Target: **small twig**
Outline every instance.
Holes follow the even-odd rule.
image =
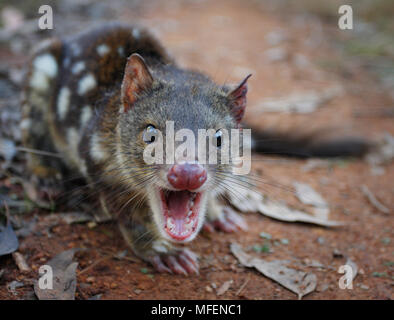
[[[15,262],[18,267],[19,270],[24,273],[27,272],[31,271],[31,270],[24,257],[21,253],[17,252],[13,252],[12,255],[13,258]]]
[[[366,185],[362,185],[361,188],[361,190],[368,199],[371,204],[380,211],[386,214],[389,214],[390,212],[390,211],[387,207],[380,203],[377,199],[372,193]]]
[[[236,294],[236,296],[239,296],[244,289],[248,283],[250,279],[250,275],[248,275],[248,277],[244,283],[243,283],[239,289]]]

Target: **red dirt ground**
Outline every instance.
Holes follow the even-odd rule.
[[[243,268],[229,250],[230,243],[236,241],[245,248],[263,242],[259,235],[263,231],[272,235],[273,239],[288,239],[289,243],[273,246],[275,252],[255,254],[270,260],[279,259],[295,259],[304,263],[302,270],[313,271],[318,279],[317,289],[303,299],[393,299],[393,242],[394,163],[386,165],[384,175],[372,175],[369,164],[361,160],[345,161],[328,168],[317,168],[310,171],[303,170],[306,160],[282,160],[255,155],[252,169],[275,182],[289,186],[295,181],[308,183],[325,198],[331,207],[330,219],[346,222],[346,227],[326,228],[310,225],[276,221],[256,213],[244,214],[250,231],[233,234],[216,233],[212,235],[202,234],[188,246],[201,256],[200,275],[186,277],[155,273],[152,268],[128,253],[129,259],[115,260],[110,255],[127,249],[115,223],[103,224],[91,229],[86,224],[60,225],[52,228],[50,239],[44,231],[41,236],[31,235],[21,240],[20,251],[34,271],[26,274],[19,272],[10,256],[0,258],[0,268],[5,270],[0,282],[0,299],[19,299],[32,290],[30,286],[17,289],[17,296],[8,291],[5,285],[14,280],[25,281],[38,278],[38,268],[56,254],[73,247],[85,247],[87,251],[77,253],[75,260],[79,262],[76,299],[87,299],[97,294],[102,294],[101,299],[217,299],[216,288],[228,280],[233,280],[232,286],[219,298],[228,299],[297,299],[296,295],[254,270]],[[394,133],[393,119],[380,117],[356,118],[354,112],[366,112],[392,104],[388,96],[376,84],[376,80],[357,65],[351,57],[343,56],[332,44],[331,37],[341,37],[340,31],[333,26],[323,24],[318,46],[309,46],[305,43],[315,29],[314,22],[303,21],[251,4],[247,5],[240,1],[216,1],[183,4],[148,8],[138,15],[137,22],[153,29],[165,45],[182,65],[202,70],[219,82],[238,81],[251,72],[249,103],[246,120],[259,125],[283,129],[293,128],[306,129],[321,127],[345,128],[347,132],[359,133],[374,138],[385,132]],[[285,96],[294,91],[322,90],[336,85],[344,89],[341,96],[332,100],[314,113],[306,115],[258,113],[258,103],[266,97]],[[286,61],[272,62],[265,60],[264,51],[272,47],[265,39],[266,35],[279,29],[284,30],[289,38],[281,44],[290,52]],[[352,290],[341,290],[337,282],[341,276],[336,270],[346,262],[346,256],[357,264],[359,271]],[[391,209],[390,214],[381,213],[369,203],[359,187],[365,184],[381,202]],[[299,204],[292,193],[268,186],[262,192],[295,205]],[[339,71],[321,67],[315,62],[324,60],[339,63]],[[312,65],[305,67],[296,66],[293,58],[302,53]],[[130,22],[137,14],[126,9],[119,19]],[[319,261],[325,268],[307,267],[311,260]],[[35,211],[40,220],[48,213]],[[343,256],[333,255],[334,250],[340,252]],[[148,268],[148,273],[141,272],[141,268]]]

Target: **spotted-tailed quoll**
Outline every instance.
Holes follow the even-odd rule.
[[[23,98],[23,115],[21,126],[24,145],[29,148],[60,154],[61,158],[29,153],[28,166],[32,175],[42,180],[61,179],[63,173],[69,171],[80,174],[96,193],[102,214],[117,219],[121,231],[125,239],[139,257],[149,262],[160,272],[183,274],[198,273],[197,256],[183,245],[194,239],[204,225],[207,230],[218,230],[229,232],[247,228],[244,220],[230,208],[217,200],[231,180],[231,164],[203,164],[196,161],[177,161],[167,164],[147,164],[143,156],[145,148],[154,141],[157,132],[166,133],[166,121],[173,121],[175,131],[186,128],[197,135],[199,129],[215,129],[216,148],[220,150],[222,131],[239,128],[246,107],[247,77],[234,86],[218,85],[202,73],[179,68],[160,43],[145,30],[139,27],[116,23],[110,23],[67,39],[51,39],[42,43],[34,50],[29,66]],[[322,149],[308,142],[278,145],[261,132],[254,145],[258,150],[308,156],[318,155]],[[352,154],[362,153],[366,144],[353,142]],[[330,149],[323,157],[346,153],[346,147],[337,152]],[[295,145],[298,153],[290,145]]]

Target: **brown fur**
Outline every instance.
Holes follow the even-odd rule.
[[[170,253],[178,251],[162,238],[152,220],[152,212],[148,200],[151,185],[167,167],[149,166],[143,161],[142,154],[146,144],[142,138],[143,130],[150,124],[165,132],[166,120],[174,120],[175,129],[188,128],[196,134],[198,129],[238,128],[239,118],[234,118],[230,109],[232,104],[239,106],[227,87],[218,86],[206,76],[194,71],[179,69],[158,42],[143,29],[119,24],[109,24],[66,40],[55,40],[46,48],[33,55],[32,61],[47,53],[54,56],[58,67],[57,74],[46,91],[39,94],[40,99],[46,99],[46,103],[41,104],[33,98],[37,93],[36,88],[27,85],[24,117],[34,123],[24,134],[24,145],[38,149],[49,149],[62,155],[69,170],[77,170],[97,190],[102,208],[102,217],[118,216],[121,230],[128,242],[140,256],[150,261],[156,253],[153,243],[158,240]],[[48,173],[53,166],[36,156],[30,166],[35,175],[40,171],[36,168],[48,167]],[[139,58],[129,62],[126,68],[127,58],[134,53],[139,53],[148,65],[138,64]],[[211,179],[207,187],[213,195],[217,193],[215,180]],[[220,167],[211,165],[207,167],[213,178]],[[90,116],[89,121],[81,125],[83,112]],[[34,132],[36,124],[44,128],[40,135]],[[85,67],[75,72],[78,62]],[[28,81],[35,69],[31,64]],[[140,84],[152,75],[146,86]],[[217,216],[218,210],[208,210]]]

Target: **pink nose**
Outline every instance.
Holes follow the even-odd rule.
[[[205,182],[207,178],[207,173],[205,169],[201,165],[197,164],[184,163],[182,164],[176,164],[171,167],[167,175],[167,179],[173,187],[182,190],[192,190],[200,188]]]

